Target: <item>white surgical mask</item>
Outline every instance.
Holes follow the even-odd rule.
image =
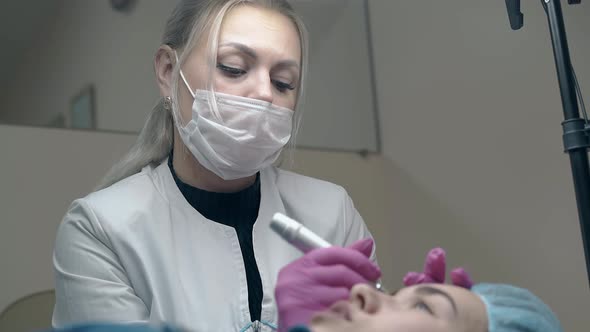
[[[186,86],[194,98],[191,120],[185,125],[178,119],[179,115],[175,114],[177,127],[181,138],[184,143],[201,165],[226,180],[230,180],[248,177],[273,164],[279,156],[283,148],[291,138],[293,110],[281,107],[259,100],[203,90],[193,92],[181,70],[180,74]]]

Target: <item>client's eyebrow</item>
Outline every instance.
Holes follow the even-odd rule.
[[[423,286],[418,288],[413,291],[417,294],[426,295],[438,295],[442,296],[448,300],[451,305],[453,309],[454,315],[457,316],[458,312],[456,303],[453,299],[448,293],[437,288],[432,287],[428,286]]]
[[[396,290],[389,293],[390,296],[394,296],[398,294],[403,288],[400,288]]]

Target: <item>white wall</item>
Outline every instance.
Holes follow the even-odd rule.
[[[12,302],[25,295],[54,287],[52,264],[51,260],[56,229],[68,206],[75,198],[85,196],[114,162],[129,148],[134,140],[134,136],[73,131],[6,126],[0,124],[0,151],[3,156],[0,177],[0,261],[2,265],[0,276],[0,312]]]
[[[384,201],[392,203],[390,223],[394,265],[407,265],[434,244],[448,248],[453,264],[466,264],[479,280],[510,282],[529,287],[550,303],[559,314],[567,331],[586,331],[590,321],[585,309],[590,303],[590,296],[568,156],[562,153],[561,130],[562,112],[547,24],[539,1],[522,1],[526,27],[518,32],[510,30],[504,1],[404,1],[370,0],[375,49],[382,138],[385,156],[394,167],[388,184],[395,185],[395,179],[412,184],[413,193],[406,193],[399,187],[390,188],[395,193]],[[584,1],[581,6],[564,7],[573,61],[587,100],[590,96],[590,44],[587,37],[590,32],[590,4]]]

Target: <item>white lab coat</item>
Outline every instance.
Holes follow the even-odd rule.
[[[58,327],[74,323],[91,321],[168,323],[195,331],[272,331],[277,324],[277,312],[274,296],[274,288],[279,269],[300,256],[299,252],[270,230],[269,223],[274,212],[281,212],[301,222],[332,244],[346,245],[371,235],[343,187],[271,167],[261,171],[261,198],[259,214],[253,230],[253,247],[263,286],[261,321],[252,323],[250,319],[246,273],[239,243],[234,228],[210,221],[197,212],[185,199],[175,183],[166,160],[159,167],[145,167],[141,172],[121,181],[110,187],[73,202],[58,230],[53,260],[56,277],[56,303],[53,315],[53,326]]]

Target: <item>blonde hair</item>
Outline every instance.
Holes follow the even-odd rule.
[[[206,38],[206,45],[209,55],[209,68],[211,77],[216,66],[217,52],[219,35],[223,21],[229,11],[239,5],[252,5],[273,10],[289,18],[295,25],[299,33],[301,48],[301,70],[291,139],[287,146],[288,158],[292,160],[292,153],[302,117],[304,91],[308,64],[308,50],[309,40],[307,30],[302,20],[286,0],[180,0],[167,21],[163,37],[162,44],[170,46],[174,50],[180,51],[179,60],[173,71],[172,78],[172,113],[167,106],[165,99],[161,98],[150,113],[134,145],[127,154],[112,167],[96,188],[98,190],[105,188],[127,177],[139,172],[144,167],[149,165],[158,166],[170,153],[173,146],[175,118],[173,114],[179,115],[178,103],[174,102],[178,99],[178,84],[180,76],[180,68],[190,51]]]

